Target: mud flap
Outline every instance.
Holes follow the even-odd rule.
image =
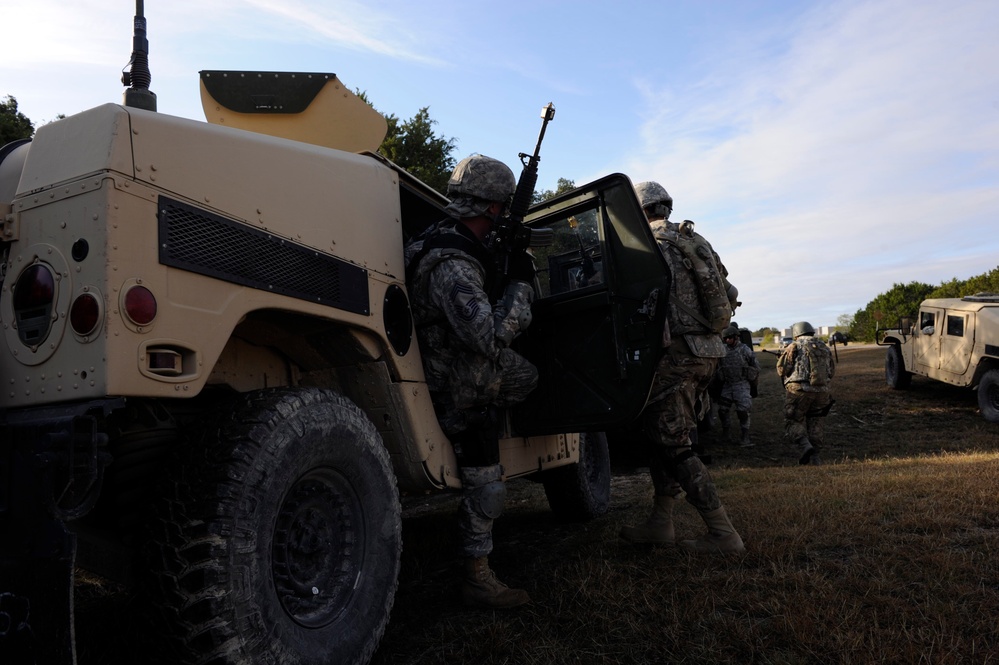
[[[43,533],[34,534],[35,546],[27,548],[29,553],[19,556],[13,551],[17,544],[26,545],[30,537],[5,533],[0,560],[0,660],[6,665],[75,665],[76,659],[73,630],[73,595],[76,536],[68,531],[61,522],[51,521],[42,529]]]

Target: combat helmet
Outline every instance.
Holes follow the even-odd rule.
[[[449,198],[470,197],[490,202],[506,202],[516,190],[516,181],[513,171],[501,161],[479,154],[475,154],[461,160],[454,170],[448,183],[447,192]]]
[[[734,325],[730,325],[723,330],[721,335],[723,339],[731,337],[740,338],[741,336],[740,331],[738,327]]]
[[[814,335],[815,331],[812,325],[806,321],[800,321],[793,324],[792,329],[792,338],[797,338],[803,335]]]
[[[661,216],[665,219],[668,219],[673,207],[673,200],[663,186],[656,182],[652,181],[644,181],[635,185],[635,190],[643,209],[647,210],[651,216]]]

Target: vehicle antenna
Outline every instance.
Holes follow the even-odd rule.
[[[134,19],[133,48],[131,58],[126,68],[131,66],[130,71],[122,70],[122,84],[128,87],[123,94],[124,106],[156,111],[156,95],[148,88],[151,81],[151,75],[148,64],[148,41],[146,35],[146,21],[144,15],[144,0],[136,0],[136,13]]]

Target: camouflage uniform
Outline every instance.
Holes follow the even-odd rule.
[[[654,490],[652,511],[643,524],[623,526],[619,537],[634,543],[670,544],[675,542],[672,514],[676,499],[684,492],[688,502],[696,508],[709,531],[695,540],[682,540],[680,546],[691,552],[729,553],[746,551],[743,541],[731,523],[705,465],[693,450],[697,424],[707,407],[706,392],[725,348],[718,334],[730,321],[738,292],[724,278],[727,273],[714,251],[704,239],[693,233],[693,223],[674,224],[667,221],[672,208],[672,199],[661,185],[652,181],[636,184],[635,189],[666,263],[671,278],[663,340],[665,352],[658,366],[648,402],[642,417],[646,435],[654,443],[650,469]]]
[[[491,265],[484,265],[487,255],[476,256],[458,247],[432,247],[420,258],[411,278],[414,318],[427,381],[442,427],[454,445],[464,477],[471,475],[467,468],[498,467],[468,478],[470,487],[498,481],[500,477],[496,414],[490,407],[506,407],[522,402],[537,385],[538,369],[521,355],[497,343],[494,316],[486,284],[491,281]],[[486,509],[493,517],[482,517],[474,510],[462,511],[461,525],[466,556],[486,556],[492,549],[491,520],[498,516],[498,509]],[[436,229],[437,234],[462,234],[469,243],[480,243],[460,224],[446,219]],[[414,253],[414,246],[409,251],[411,261]]]
[[[703,462],[693,453],[691,435],[694,431],[706,405],[705,395],[720,358],[725,355],[725,348],[717,332],[709,330],[674,301],[680,301],[688,310],[700,311],[698,285],[685,263],[683,255],[669,239],[679,232],[679,225],[664,220],[652,222],[651,227],[672,274],[671,293],[667,317],[671,342],[659,364],[648,404],[643,415],[646,434],[655,442],[652,465],[652,478],[657,495],[678,497],[684,491],[687,501],[700,511],[710,511],[721,507],[720,498]]]
[[[785,390],[784,414],[785,420],[785,436],[788,441],[798,446],[800,454],[799,464],[820,464],[818,452],[823,443],[821,420],[827,413],[833,402],[829,383],[834,374],[834,364],[827,346],[818,338],[805,334],[795,338],[794,342],[786,347],[777,360],[777,372],[784,384]],[[815,345],[829,355],[827,379],[822,385],[813,385],[810,379],[811,370],[807,345]]]
[[[752,404],[751,382],[757,378],[760,370],[756,356],[752,349],[737,339],[735,343],[729,346],[726,355],[719,364],[718,374],[721,384],[720,391],[716,400],[718,405],[718,415],[722,425],[723,433],[727,437],[729,425],[728,421],[730,410],[734,405],[742,433],[741,444],[745,446],[751,445],[749,438]],[[726,336],[733,330],[730,328],[725,331]],[[738,329],[733,334],[738,335]]]

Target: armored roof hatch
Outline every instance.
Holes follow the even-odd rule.
[[[208,122],[351,152],[376,151],[387,133],[387,121],[377,110],[351,91],[332,73],[227,71],[205,70],[200,72],[202,105]]]

